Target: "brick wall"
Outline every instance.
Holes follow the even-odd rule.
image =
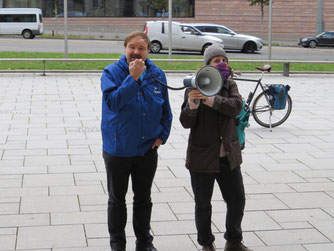
[[[267,38],[269,7],[264,7],[264,20],[263,33],[261,32],[262,28],[261,23],[261,12],[259,6],[250,6],[246,0],[195,0],[195,18],[175,18],[174,21],[189,22],[207,22],[221,24],[226,26],[237,32],[251,34]],[[274,39],[294,39],[298,37],[314,34],[316,34],[316,26],[317,0],[273,0],[272,33]],[[68,18],[69,27],[80,27],[84,28],[90,27],[91,31],[99,27],[105,31],[113,32],[122,30],[126,33],[131,30],[143,29],[146,20],[157,20],[157,18]],[[334,30],[334,0],[323,0],[324,7],[325,30]],[[60,27],[64,19],[44,18],[46,27],[53,29],[57,21]]]

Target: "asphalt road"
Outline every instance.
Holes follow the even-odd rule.
[[[38,38],[25,40],[21,37],[0,37],[0,51],[14,51],[37,52],[64,52],[64,40],[58,39],[46,39]],[[334,61],[334,47],[330,48],[317,48],[313,49],[300,47],[286,47],[272,46],[271,59],[304,60],[329,61]],[[69,53],[122,53],[124,50],[123,41],[97,40],[69,40],[68,45]],[[227,51],[227,53],[230,58],[241,59],[268,59],[268,54],[269,52],[268,47],[264,47],[260,52],[249,54],[238,52]],[[174,55],[185,55],[189,56],[196,55],[201,55],[198,53],[189,53],[175,52]],[[165,50],[162,54],[169,54]]]

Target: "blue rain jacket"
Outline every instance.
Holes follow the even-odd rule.
[[[165,144],[170,133],[172,117],[167,88],[157,83],[153,78],[156,78],[165,83],[166,79],[165,74],[147,58],[145,62],[146,66],[146,71],[137,82],[130,74],[129,67],[124,54],[119,61],[106,67],[101,78],[102,100],[102,117],[101,126],[103,145],[103,151],[114,156],[127,157],[138,156],[142,155],[150,149],[156,138],[160,138]]]

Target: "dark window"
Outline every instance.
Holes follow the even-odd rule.
[[[22,14],[18,15],[14,14],[2,14],[4,15],[0,15],[0,22],[4,22],[8,23],[15,22],[36,22],[36,15],[32,14]]]
[[[216,33],[218,33],[218,29],[215,27],[206,27],[205,30],[205,32]]]
[[[168,17],[168,0],[68,0],[68,12],[70,17],[79,17],[83,16],[90,17]],[[10,8],[38,8],[42,9],[43,15],[45,17],[63,17],[64,11],[63,0],[2,0],[3,6],[1,7]],[[194,17],[194,0],[174,0],[172,12],[173,17]]]
[[[334,38],[334,32],[327,32],[323,34],[323,37],[326,38]]]
[[[43,20],[41,19],[43,19],[41,14],[39,14],[39,21],[41,24]]]

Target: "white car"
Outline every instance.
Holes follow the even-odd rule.
[[[177,22],[172,22],[172,50],[185,51],[195,51],[199,52],[203,54],[207,47],[214,43],[219,43],[223,45],[223,41],[221,39],[211,36],[202,34],[199,30],[188,24]],[[144,28],[145,33],[147,34],[151,42],[151,52],[158,53],[162,50],[169,50],[169,38],[168,34],[169,30],[168,26],[168,21],[147,21]]]
[[[224,50],[239,50],[243,52],[250,53],[254,53],[254,52],[262,49],[263,45],[263,40],[257,37],[243,34],[239,34],[224,26],[215,24],[201,23],[193,23],[191,25],[198,29],[204,34],[214,36],[220,38],[224,41]]]

